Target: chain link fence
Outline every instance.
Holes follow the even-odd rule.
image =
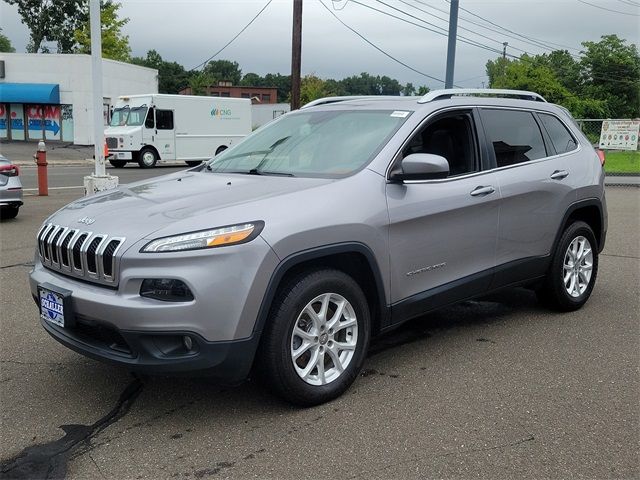
[[[605,119],[575,119],[582,131],[592,144],[596,145],[599,141],[601,132],[602,124]]]

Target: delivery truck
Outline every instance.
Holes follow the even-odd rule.
[[[137,162],[141,168],[149,168],[155,166],[158,161],[183,161],[192,166],[212,157],[227,148],[241,141],[252,130],[251,103],[250,99],[160,94],[120,96],[112,111],[109,125],[105,132],[109,162],[115,167],[123,167],[128,162]]]

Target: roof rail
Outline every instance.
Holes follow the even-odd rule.
[[[326,97],[314,100],[302,106],[301,109],[307,108],[320,105],[335,103],[346,101],[355,100],[378,99],[392,99],[407,98],[407,97],[384,95],[370,95],[366,96],[338,96]]]
[[[418,100],[418,103],[427,103],[435,100],[444,99],[449,99],[455,96],[501,96],[534,101],[546,102],[546,100],[540,95],[534,92],[520,90],[500,89],[444,89],[431,91]]]

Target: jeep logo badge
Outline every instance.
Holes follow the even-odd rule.
[[[90,217],[83,217],[79,219],[78,218],[77,222],[80,223],[87,225],[90,225],[94,223],[95,221],[95,219]]]

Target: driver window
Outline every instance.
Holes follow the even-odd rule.
[[[154,118],[154,108],[152,107],[153,108],[149,108],[145,122],[145,128],[152,129],[153,129],[155,125]]]
[[[449,177],[466,174],[478,171],[478,161],[476,152],[472,118],[470,113],[455,113],[439,117],[418,131],[402,152],[403,158],[410,154],[417,153],[425,153],[438,155],[443,157],[448,161],[450,170]]]

